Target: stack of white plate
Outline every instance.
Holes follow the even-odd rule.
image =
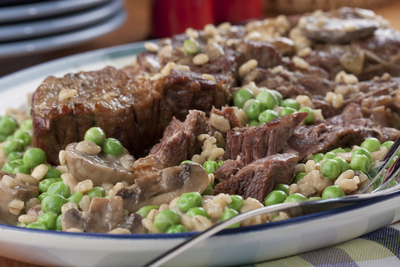
[[[82,43],[108,33],[116,29],[124,23],[126,16],[123,4],[123,0],[50,0],[20,0],[18,1],[10,1],[6,4],[0,7],[0,59],[31,54],[63,48]]]

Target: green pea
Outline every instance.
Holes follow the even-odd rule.
[[[62,231],[62,229],[61,220],[63,215],[61,214],[57,217],[56,222],[56,231]]]
[[[38,217],[38,222],[45,226],[47,229],[51,230],[55,230],[56,228],[56,220],[58,216],[56,213],[50,212],[48,212],[43,214]]]
[[[32,139],[31,134],[24,130],[19,130],[15,131],[14,135],[13,135],[15,139],[19,139],[23,141],[23,143],[24,147],[30,145],[32,141]]]
[[[368,173],[369,169],[369,162],[368,158],[364,155],[355,155],[354,157],[352,156],[350,164],[351,169],[355,171],[360,171],[364,173]]]
[[[388,168],[388,169],[392,167],[392,166],[398,158],[398,156],[394,156],[394,157],[390,162],[387,168]]]
[[[299,193],[294,193],[296,194],[289,195],[284,202],[284,203],[299,202],[307,201],[307,198],[303,195]]]
[[[232,201],[227,207],[235,210],[239,212],[243,205],[244,205],[244,201],[242,196],[238,195],[230,195],[230,197]]]
[[[287,195],[284,191],[278,190],[273,190],[273,191],[269,193],[265,199],[264,204],[265,206],[269,206],[282,203],[285,201],[288,196]]]
[[[321,161],[324,159],[324,154],[322,153],[318,153],[314,155],[313,154],[312,160],[316,163],[320,162]]]
[[[323,160],[325,160],[332,159],[336,157],[336,154],[333,152],[327,152],[324,157]]]
[[[174,225],[170,226],[167,230],[166,233],[170,234],[173,233],[179,233],[188,232],[188,230],[185,226],[181,225]]]
[[[118,156],[122,155],[124,151],[124,147],[122,145],[119,141],[119,140],[112,138],[107,138],[104,143],[103,146],[103,151],[107,154],[113,155],[114,156]]]
[[[207,195],[212,195],[212,187],[209,183],[206,188],[202,194],[201,193],[202,196]]]
[[[394,143],[393,141],[386,141],[388,142],[384,142],[381,146],[382,147],[386,147],[388,151],[390,149]]]
[[[44,198],[41,203],[41,207],[43,212],[45,213],[49,212],[53,212],[59,214],[61,213],[61,208],[67,201],[63,196],[59,195],[52,195],[50,194]]]
[[[42,200],[49,195],[47,192],[43,192],[45,193],[41,193],[37,198],[41,201],[40,202],[44,201]]]
[[[343,153],[346,151],[342,148],[337,148],[331,151],[331,152],[335,154],[339,153]]]
[[[4,142],[5,141],[7,137],[3,135],[0,135],[0,143]]]
[[[345,150],[344,148],[345,152],[351,152],[351,148],[345,148]]]
[[[67,198],[70,196],[70,187],[64,182],[55,182],[48,187],[47,193],[59,195],[64,197]]]
[[[257,120],[251,120],[248,122],[249,126],[255,126],[256,127],[260,125],[260,122]]]
[[[2,149],[4,153],[5,154],[7,155],[12,152],[19,152],[23,151],[25,146],[24,145],[23,140],[17,139],[6,140],[5,142]]]
[[[243,107],[245,103],[246,102],[251,99],[254,99],[254,95],[252,91],[246,88],[242,88],[235,93],[234,98],[234,105],[238,107],[239,108],[243,108]]]
[[[188,39],[184,41],[183,46],[187,53],[191,54],[195,54],[199,52],[200,46],[198,42],[197,41]]]
[[[279,103],[274,94],[273,95],[270,91],[264,90],[257,95],[255,99],[259,101],[263,105],[265,109],[269,109],[270,110],[275,109],[273,108],[279,104],[277,103]]]
[[[220,220],[221,222],[229,219],[238,215],[239,213],[239,212],[233,209],[229,208],[222,213]],[[240,226],[240,222],[232,224],[228,227],[227,228],[227,229],[232,228],[236,228]]]
[[[286,195],[289,195],[289,185],[285,184],[277,184],[279,185],[275,186],[273,190],[280,190],[284,192],[285,192]]]
[[[265,123],[269,122],[274,119],[280,116],[279,115],[279,114],[273,110],[266,110],[259,114],[258,119],[260,122],[261,123]]]
[[[253,100],[252,102],[247,105],[245,112],[246,113],[250,120],[254,120],[258,119],[259,116],[262,110],[262,106],[260,102],[257,100]]]
[[[33,169],[38,165],[46,163],[47,158],[45,153],[42,149],[36,148],[29,148],[25,153],[23,157],[24,164],[28,167],[28,168]]]
[[[68,198],[67,199],[68,202],[73,202],[77,204],[79,204],[79,203],[82,199],[83,198],[83,194],[79,192],[74,192],[76,193],[70,194],[72,195]]]
[[[154,225],[157,229],[159,231],[165,233],[168,229],[170,227],[173,225],[179,225],[181,221],[181,218],[179,214],[175,211],[167,209],[162,211],[157,214],[154,220]]]
[[[53,178],[60,178],[62,174],[62,172],[58,170],[53,168],[54,167],[49,166],[48,169],[48,171],[44,177],[44,179]]]
[[[351,169],[351,168],[348,162],[345,160],[339,157],[336,157],[332,159],[339,163],[340,169],[340,173],[342,173],[350,169]]]
[[[212,160],[209,160],[204,163],[204,167],[208,175],[209,174],[210,174],[217,170],[219,166],[218,165],[216,161]]]
[[[31,223],[26,226],[26,228],[31,229],[37,229],[44,230],[48,230],[44,225],[38,222],[33,222],[35,223]]]
[[[380,147],[381,144],[377,138],[368,138],[360,145],[361,147],[366,149],[370,152],[372,152],[377,151]]]
[[[337,178],[340,174],[340,170],[341,170],[339,163],[335,160],[331,159],[327,159],[329,160],[324,161],[321,166],[321,174],[325,177],[331,180],[333,180]]]
[[[18,159],[22,159],[23,155],[21,152],[13,151],[15,152],[11,152],[7,155],[7,159],[11,161]]]
[[[302,179],[303,179],[303,178],[306,174],[305,172],[302,172],[298,173],[295,177],[294,181],[292,182],[297,183]]]
[[[13,135],[9,135],[11,136],[6,137],[5,141],[11,140],[15,139]]]
[[[101,128],[97,127],[92,127],[86,131],[84,138],[85,141],[90,141],[95,143],[96,145],[101,146],[103,145],[106,139],[106,135],[104,131]]]
[[[292,99],[288,99],[290,98],[286,99],[285,99],[280,102],[280,106],[285,107],[289,107],[294,109],[297,110],[299,109],[299,105],[296,100]]]
[[[333,186],[329,186],[326,188],[325,189],[322,194],[322,199],[336,198],[339,197],[345,196],[344,192],[343,191],[340,187],[336,185],[331,185]]]
[[[30,175],[31,173],[29,168],[23,165],[20,165],[16,167],[12,170],[11,174],[12,173],[13,174],[21,173],[28,174]]]
[[[274,95],[277,100],[278,104],[283,100],[283,97],[281,93],[275,90],[267,90],[270,92]]]
[[[311,197],[310,196],[309,201],[317,200],[321,200],[323,198],[319,197]]]
[[[59,182],[63,181],[62,180],[61,178],[47,178],[49,179],[45,179],[39,182],[39,190],[41,193],[46,192],[47,192],[49,187],[54,183]]]
[[[0,119],[0,135],[8,136],[12,134],[14,134],[13,133],[18,125],[17,124],[16,120],[11,116],[10,115],[6,115]]]
[[[7,162],[3,165],[2,170],[3,172],[12,173],[14,169],[20,165],[21,164],[19,164],[14,161],[10,161],[8,162]]]
[[[218,162],[218,168],[222,166],[224,162],[224,160],[223,162],[222,160]]]
[[[197,215],[199,215],[203,216],[207,218],[209,218],[209,216],[207,212],[201,207],[194,207],[190,209],[188,209],[190,210],[186,213],[192,218]]]
[[[31,130],[33,128],[33,124],[32,119],[28,119],[28,120],[23,121],[20,126],[20,129],[25,130]]]
[[[309,107],[304,107],[300,109],[299,112],[307,112],[308,114],[308,115],[305,119],[305,121],[304,119],[305,124],[313,124],[314,122],[314,115],[313,110]]]
[[[196,163],[190,160],[186,160],[184,161],[183,161],[179,164],[181,165],[187,163]]]
[[[371,155],[367,149],[363,148],[358,148],[354,150],[351,157],[353,158],[353,156],[359,155],[363,155],[367,156],[369,162],[369,166],[372,166],[373,160]]]
[[[286,108],[283,108],[280,114],[280,116],[284,116],[292,114],[295,112],[296,112],[296,110],[292,108],[288,107],[284,107]]]
[[[24,163],[22,159],[17,159],[10,162],[20,165],[24,165]]]
[[[146,218],[149,212],[153,209],[154,209],[158,210],[159,206],[155,205],[148,205],[150,206],[145,206],[139,209],[136,213],[140,215],[142,218]]]
[[[26,223],[18,222],[16,226],[19,227],[24,228],[28,225]]]
[[[178,207],[181,212],[187,212],[190,208],[195,207],[201,207],[202,205],[202,199],[201,195],[197,192],[193,192],[189,193],[186,193],[182,194],[180,198],[178,199],[177,204]]]
[[[91,198],[98,197],[105,197],[106,195],[106,194],[105,190],[101,187],[93,187],[92,189],[87,192],[87,195],[91,197]]]

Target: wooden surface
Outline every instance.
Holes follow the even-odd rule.
[[[0,77],[13,72],[44,62],[63,57],[83,52],[117,45],[130,43],[147,39],[150,35],[151,27],[151,0],[126,0],[125,5],[128,12],[128,17],[126,23],[117,30],[107,35],[82,45],[71,48],[59,50],[54,52],[32,56],[6,60],[0,60]],[[400,1],[397,1],[389,6],[385,6],[375,10],[375,12],[390,20],[392,26],[400,30]],[[0,267],[41,267],[41,266],[29,264],[0,257]]]

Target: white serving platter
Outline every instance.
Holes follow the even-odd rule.
[[[349,240],[383,227],[400,219],[400,191],[391,194],[337,209],[261,225],[226,230],[198,245],[167,264],[167,266],[228,266],[255,263],[275,259],[322,248]],[[79,233],[70,233],[19,228],[0,224],[0,256],[40,265],[61,266],[140,266],[168,249],[189,237],[194,233],[173,234],[119,235]],[[144,50],[143,43],[138,43],[104,49],[60,59],[24,70],[0,79],[0,115],[9,107],[17,107],[26,106],[26,95],[35,90],[44,78],[50,75],[60,76],[71,72],[100,69],[108,65],[120,68],[133,62],[136,54]]]

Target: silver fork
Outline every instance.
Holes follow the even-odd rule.
[[[211,236],[225,229],[231,225],[252,217],[269,213],[278,212],[285,212],[294,217],[325,211],[357,203],[381,196],[391,194],[400,189],[400,183],[384,191],[381,191],[386,188],[390,182],[398,176],[400,172],[400,156],[386,174],[382,184],[371,193],[366,194],[362,194],[372,186],[383,173],[400,148],[400,139],[399,137],[381,161],[374,166],[369,173],[375,173],[374,178],[369,177],[371,181],[359,191],[358,195],[349,195],[344,197],[331,199],[325,199],[302,202],[284,203],[252,210],[219,223],[206,230],[195,235],[167,251],[146,264],[142,267],[155,267],[160,266],[190,248]]]

